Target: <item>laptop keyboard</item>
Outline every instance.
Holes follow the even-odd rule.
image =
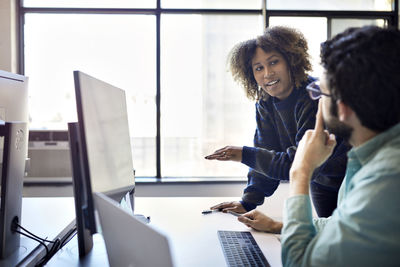
[[[259,267],[264,266],[270,266],[268,262],[250,232],[242,231],[218,231],[218,235],[223,251],[228,267],[241,266],[255,266]]]

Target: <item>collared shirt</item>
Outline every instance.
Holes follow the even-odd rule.
[[[313,223],[311,203],[308,195],[299,195],[288,198],[285,203],[284,218],[284,225],[282,231],[282,262],[284,266],[399,266],[400,240],[400,123],[376,136],[360,146],[349,151],[346,175],[339,192],[338,201],[338,207],[328,219],[316,219]]]

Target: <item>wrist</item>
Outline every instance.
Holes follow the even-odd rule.
[[[258,206],[252,203],[249,203],[243,200],[240,200],[239,202],[246,211],[247,212],[252,210],[256,208]]]
[[[315,169],[310,166],[305,164],[302,164],[298,166],[292,166],[292,167],[289,172],[290,181],[295,180],[303,180],[305,179],[310,180],[313,173]]]
[[[272,232],[278,234],[280,234],[283,227],[283,223],[279,221],[274,221],[273,227],[272,228]]]
[[[289,192],[290,196],[309,194],[309,186],[313,170],[306,168],[295,168],[290,170],[290,179]]]
[[[307,181],[290,181],[289,190],[289,195],[290,197],[300,195],[308,195],[309,193],[309,182]]]

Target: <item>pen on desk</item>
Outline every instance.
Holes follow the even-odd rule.
[[[202,213],[204,215],[209,214],[213,212],[219,212],[219,210],[203,210]],[[227,214],[228,213],[237,217],[241,216],[241,214],[233,211],[227,210]]]
[[[221,209],[210,209],[208,210],[204,210],[203,209],[202,214],[209,214],[215,212],[220,212],[223,210]]]
[[[215,210],[204,210],[203,209],[202,214],[206,215],[204,214],[209,214],[213,212],[213,211],[217,211]]]
[[[242,214],[232,211],[228,210],[227,212],[232,215],[236,216],[237,217],[241,216]]]

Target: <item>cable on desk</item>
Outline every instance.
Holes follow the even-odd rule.
[[[76,227],[74,227],[68,231],[64,236],[62,239],[57,238],[55,242],[54,240],[54,244],[51,249],[35,266],[40,267],[46,264],[56,252],[60,249],[66,244],[75,236],[76,232]]]
[[[15,230],[15,232],[27,237],[28,238],[32,239],[32,240],[36,241],[45,247],[46,251],[46,254],[50,253],[49,252],[49,250],[46,244],[42,241],[41,240],[31,236],[25,233],[18,230]]]
[[[39,243],[44,246],[46,250],[46,254],[37,262],[35,266],[40,267],[46,264],[48,261],[57,251],[60,248],[61,240],[58,238],[54,241],[46,239],[47,238],[42,238],[34,234],[23,227],[18,223],[18,218],[16,217],[13,221],[12,227],[12,231],[18,233]],[[47,244],[44,242],[47,242],[53,244],[50,250]],[[22,231],[18,230],[19,227]]]
[[[74,227],[67,232],[61,240],[60,247],[61,248],[66,244],[76,235],[77,231],[76,225],[75,227]]]
[[[57,238],[52,247],[50,251],[40,260],[36,263],[35,267],[41,267],[45,265],[58,250],[60,248],[60,244],[61,242],[59,238]]]
[[[17,227],[15,228],[14,229],[14,230],[19,228],[26,232],[32,236],[44,242],[54,243],[57,241],[53,241],[41,238],[42,237],[39,237],[26,229],[20,225],[15,221],[14,222]]]

